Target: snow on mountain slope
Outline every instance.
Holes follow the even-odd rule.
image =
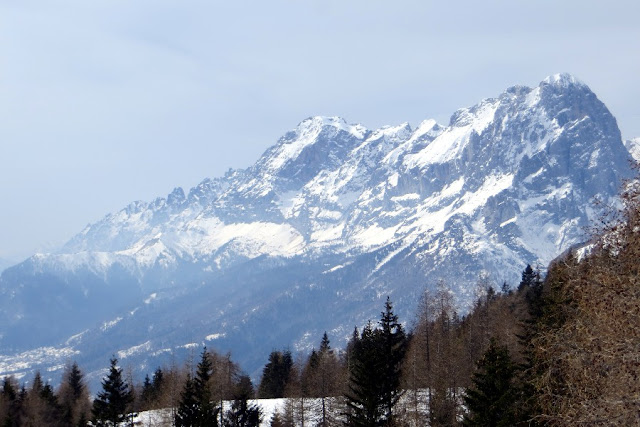
[[[497,283],[515,284],[525,263],[545,264],[566,249],[587,238],[582,230],[597,213],[592,200],[612,201],[622,179],[631,176],[629,157],[613,116],[585,84],[567,73],[549,77],[533,88],[514,86],[500,95],[454,113],[446,126],[427,119],[414,129],[407,123],[370,130],[335,117],[307,118],[270,148],[248,169],[228,172],[223,178],[207,179],[186,194],[180,189],[149,203],[138,201],[86,228],[56,253],[37,255],[0,276],[0,293],[5,301],[0,307],[0,345],[18,351],[59,343],[84,330],[89,331],[75,347],[91,364],[98,350],[110,352],[144,348],[144,354],[157,354],[216,335],[216,345],[247,353],[243,361],[253,370],[269,349],[282,344],[304,349],[308,338],[329,329],[339,337],[347,337],[353,326],[377,315],[382,299],[391,294],[401,314],[411,313],[421,289],[445,278],[453,285],[461,303],[468,302],[475,279],[485,273]],[[27,337],[20,332],[71,307],[80,309],[52,330],[40,327]],[[106,332],[96,326],[113,319],[121,319]],[[252,339],[269,328],[268,339]]]
[[[628,150],[630,154],[636,162],[640,162],[640,137],[636,137],[631,139],[624,142],[625,146]]]

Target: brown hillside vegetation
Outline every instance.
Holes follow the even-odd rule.
[[[599,239],[589,254],[579,261],[574,253],[557,261],[550,267],[544,287],[544,310],[538,326],[538,334],[533,341],[537,375],[534,384],[539,397],[540,413],[538,420],[554,425],[637,425],[640,417],[640,185],[632,182],[622,196],[624,204],[620,220],[609,222],[602,231]]]

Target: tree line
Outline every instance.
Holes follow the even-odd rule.
[[[636,425],[640,409],[640,183],[629,184],[622,196],[624,206],[618,215],[603,221],[589,247],[566,252],[549,266],[546,275],[528,265],[516,287],[494,285],[485,277],[478,277],[476,301],[466,315],[460,315],[448,284],[440,281],[433,290],[425,290],[411,328],[405,330],[388,298],[377,322],[368,322],[360,331],[356,327],[345,349],[335,350],[326,331],[309,355],[294,357],[289,350],[275,350],[269,355],[257,388],[230,357],[203,348],[196,366],[159,368],[141,384],[134,385],[130,374],[124,373],[114,357],[97,397],[91,402],[81,371],[74,362],[66,368],[60,386],[55,390],[36,373],[29,388],[10,377],[5,379],[0,394],[0,424],[4,426],[40,425],[61,426],[111,425],[130,421],[130,414],[151,409],[170,408],[165,425],[188,426],[275,426],[439,426]],[[284,406],[269,419],[264,419],[260,407],[251,399],[256,398],[286,398]]]

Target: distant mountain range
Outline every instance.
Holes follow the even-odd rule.
[[[424,288],[446,280],[463,308],[473,299],[475,285],[482,276],[497,284],[516,285],[526,263],[545,265],[564,250],[588,238],[585,229],[600,211],[593,198],[612,203],[622,180],[633,175],[630,152],[638,153],[639,139],[623,142],[614,116],[586,85],[567,73],[547,77],[536,87],[513,86],[498,96],[455,112],[446,126],[427,119],[413,129],[408,123],[371,130],[336,117],[310,117],[286,134],[247,170],[231,170],[223,177],[204,180],[187,192],[178,187],[165,198],[133,203],[85,228],[55,253],[38,254],[2,273],[0,284],[0,372],[21,375],[37,366],[55,373],[65,359],[72,358],[97,375],[113,353],[125,362],[151,370],[170,357],[179,358],[204,345],[229,352],[250,372],[257,372],[272,349],[286,347],[303,352],[316,345],[325,329],[336,345],[341,345],[354,327],[377,317],[388,294],[404,321],[408,321]]]

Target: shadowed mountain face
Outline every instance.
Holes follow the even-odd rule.
[[[249,372],[261,367],[271,349],[288,345],[293,351],[310,349],[326,329],[336,344],[349,335],[354,326],[377,317],[388,294],[406,322],[424,288],[444,279],[452,286],[462,307],[472,301],[475,283],[484,274],[497,284],[516,284],[526,263],[544,265],[567,248],[586,239],[584,229],[599,212],[592,202],[595,197],[607,202],[614,198],[622,179],[631,176],[629,151],[624,146],[614,117],[587,86],[567,74],[551,76],[534,88],[514,86],[498,96],[455,112],[446,126],[427,119],[414,129],[407,124],[370,130],[334,117],[309,117],[285,135],[249,169],[231,171],[221,178],[207,179],[186,194],[181,188],[151,202],[136,202],[84,229],[56,253],[37,255],[3,273],[0,279],[0,347],[5,355],[0,361],[0,371],[17,371],[12,354],[29,361],[22,367],[56,365],[64,358],[74,358],[91,370],[103,367],[111,353],[132,364],[145,363],[149,370],[171,354],[178,357],[203,344],[231,353]]]

